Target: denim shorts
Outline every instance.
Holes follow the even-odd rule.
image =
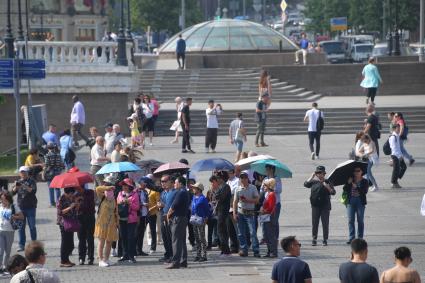
[[[237,151],[242,152],[243,146],[243,141],[239,140],[235,140],[234,143],[237,149]]]

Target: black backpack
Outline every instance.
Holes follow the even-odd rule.
[[[391,136],[395,136],[394,135],[390,135],[386,141],[383,146],[383,151],[385,155],[391,155],[392,150],[391,149],[390,142],[389,144],[389,139]]]
[[[311,192],[310,199],[311,205],[316,207],[320,207],[324,206],[327,202],[329,197],[328,194],[325,193],[323,187],[319,182],[311,187]]]
[[[319,132],[323,130],[324,128],[324,120],[321,114],[321,112],[319,109],[319,116],[316,123],[316,130]]]

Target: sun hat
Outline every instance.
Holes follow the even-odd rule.
[[[192,188],[196,188],[200,190],[202,192],[204,189],[204,185],[202,183],[198,182],[194,183],[196,184],[191,185]]]
[[[135,186],[133,181],[129,178],[125,178],[120,184],[122,185],[126,185],[132,188],[134,188],[134,186]]]

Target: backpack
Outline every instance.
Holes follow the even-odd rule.
[[[317,183],[311,187],[311,192],[310,199],[311,205],[316,207],[320,207],[324,206],[327,202],[328,195],[324,193],[323,187],[321,184]]]
[[[391,147],[389,141],[389,140],[391,136],[395,136],[394,135],[390,135],[386,141],[383,146],[383,151],[385,155],[391,155],[392,149],[391,151]]]
[[[319,132],[323,130],[324,128],[324,120],[321,114],[322,114],[320,110],[319,111],[319,116],[316,123],[316,130]]]
[[[407,125],[405,123],[404,126],[403,133],[404,134],[400,135],[400,139],[405,140],[406,140],[409,132],[409,129]]]

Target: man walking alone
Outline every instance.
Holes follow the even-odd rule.
[[[192,104],[192,98],[188,98],[186,99],[186,103],[184,106],[181,111],[181,125],[183,133],[182,149],[182,153],[188,153],[186,152],[196,153],[191,149],[190,138],[190,125],[191,121],[190,112],[190,107]]]
[[[70,121],[71,125],[72,137],[74,142],[74,146],[77,147],[79,146],[77,134],[85,141],[88,146],[89,140],[81,131],[85,123],[85,112],[83,104],[79,101],[79,97],[75,94],[72,98],[74,104],[71,113],[71,117]]]
[[[179,69],[184,69],[185,65],[185,59],[186,43],[184,39],[182,38],[182,34],[179,34],[179,38],[177,42],[176,49],[177,62],[178,62]],[[180,63],[180,58],[182,59],[182,63]]]
[[[323,124],[319,123],[318,124],[319,118],[323,119],[324,117],[323,113],[322,111],[318,109],[318,105],[315,101],[312,105],[312,109],[308,110],[305,115],[304,120],[304,122],[308,122],[308,131],[309,145],[311,153],[311,156],[312,160],[319,158],[320,148],[320,142],[321,132]],[[314,141],[316,144],[316,148],[314,151]]]

